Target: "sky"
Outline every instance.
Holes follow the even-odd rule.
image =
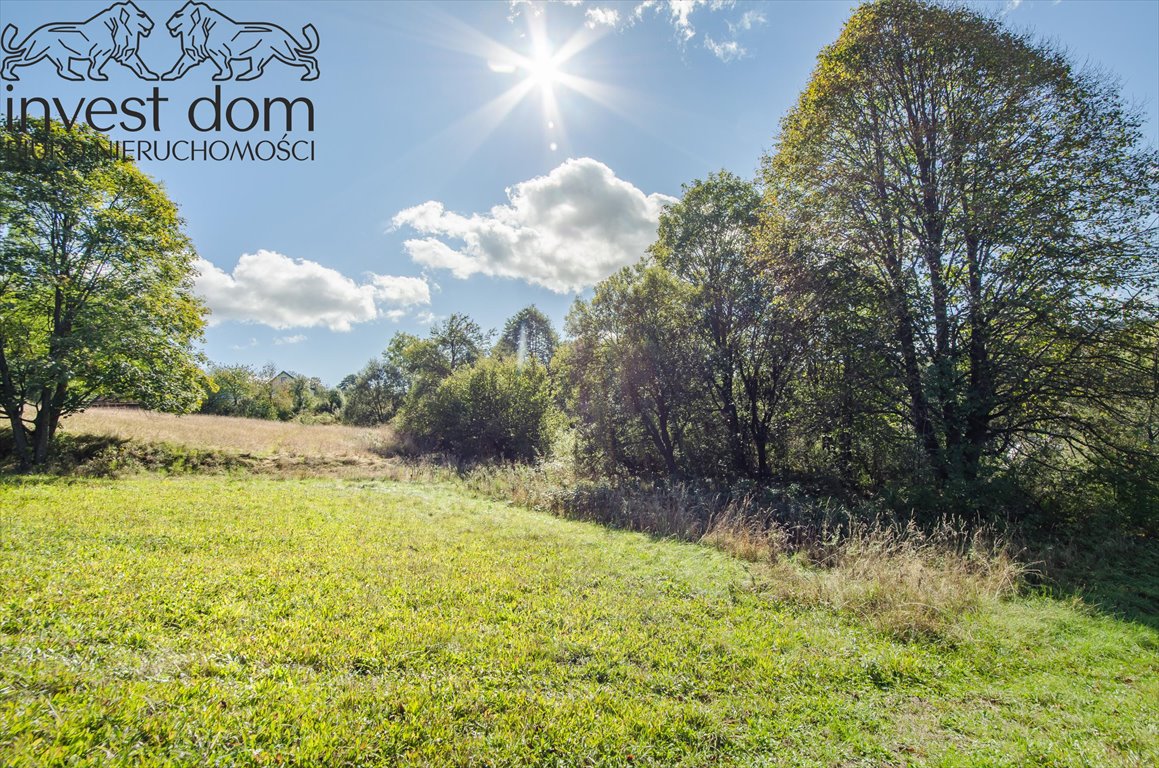
[[[148,82],[115,61],[103,68],[108,81],[66,82],[48,60],[13,70],[20,80],[4,82],[5,97],[57,98],[71,110],[82,100],[144,98],[159,88],[158,125],[113,127],[113,139],[163,141],[312,142],[312,160],[138,161],[177,203],[199,258],[196,288],[211,310],[203,350],[216,363],[271,364],[334,384],[381,352],[396,331],[426,334],[431,323],[463,311],[490,330],[523,307],[534,303],[561,328],[570,306],[600,279],[639,258],[654,238],[660,210],[688,183],[722,169],[752,179],[764,154],[774,149],[780,120],[806,84],[820,49],[834,40],[856,4],[846,0],[772,3],[671,0],[524,3],[216,2],[210,6],[237,22],[273,22],[288,31],[298,47],[309,47],[308,24],[317,32],[317,79],[307,67],[271,60],[258,80],[215,83],[212,61],[199,62],[174,81]],[[969,4],[1066,51],[1077,66],[1093,66],[1117,79],[1127,102],[1141,110],[1146,140],[1159,146],[1159,0],[996,0]],[[250,131],[199,132],[189,125],[187,105],[213,96],[220,84],[223,108],[238,99],[305,98],[313,104],[314,130],[307,130],[302,110],[288,132],[275,108],[268,133],[260,123]],[[109,0],[3,0],[0,23],[17,27],[12,45],[43,24],[84,20],[107,7]],[[155,25],[138,49],[142,64],[158,74],[169,72],[183,54],[165,24],[183,6],[183,0],[136,0]],[[208,127],[213,104],[202,102],[196,116]],[[234,114],[243,125],[247,114],[244,101]],[[248,67],[234,60],[235,76]]]

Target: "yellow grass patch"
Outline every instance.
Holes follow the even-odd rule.
[[[97,407],[69,416],[63,423],[64,432],[76,434],[104,435],[143,442],[162,442],[202,449],[214,449],[261,456],[377,458],[386,453],[394,441],[394,433],[387,427],[358,427],[343,425],[314,425],[243,418],[193,414],[181,416],[131,409]]]

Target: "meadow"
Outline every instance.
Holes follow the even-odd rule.
[[[287,476],[379,477],[394,470],[397,464],[387,459],[395,452],[397,439],[388,426],[360,427],[338,424],[313,424],[199,414],[176,415],[136,409],[96,407],[69,416],[62,421],[61,434],[65,444],[59,451],[58,470],[79,471],[91,474],[113,474],[127,469],[196,470],[238,470]]]
[[[1080,600],[1033,592],[979,602],[947,620],[936,634],[905,638],[852,612],[782,587],[788,560],[775,566],[736,558],[718,549],[565,519],[480,497],[458,483],[141,473],[118,478],[1,477],[0,490],[0,763],[6,765],[738,765],[1153,765],[1159,762],[1159,633],[1152,622],[1107,615]]]
[[[96,407],[67,416],[63,428],[66,433],[110,436],[118,439],[168,443],[203,449],[218,449],[260,457],[279,456],[299,456],[371,459],[378,457],[394,443],[394,436],[388,426],[358,427],[339,424],[309,424],[237,417],[226,418],[201,414],[176,415],[138,409]]]

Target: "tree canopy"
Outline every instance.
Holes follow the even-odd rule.
[[[1143,142],[1139,122],[1104,76],[1076,69],[1062,54],[967,8],[914,0],[877,0],[857,9],[835,43],[822,51],[812,79],[784,121],[776,147],[764,159],[757,186],[725,172],[691,183],[661,217],[657,240],[643,260],[598,284],[590,301],[578,301],[568,322],[574,341],[561,359],[584,458],[595,470],[687,478],[801,478],[849,493],[900,490],[899,499],[930,491],[942,510],[952,498],[982,508],[986,489],[1015,485],[1030,497],[1084,478],[1140,509],[1159,502],[1159,402],[1155,376],[1159,286],[1159,154]]]
[[[202,333],[204,307],[192,292],[194,254],[175,206],[160,187],[130,162],[117,158],[106,138],[82,125],[67,131],[58,125],[31,122],[25,127],[6,122],[0,130],[0,408],[9,422],[18,459],[24,465],[44,462],[61,418],[101,397],[129,398],[156,409],[186,411],[198,405],[203,377],[194,348]]]
[[[494,350],[499,354],[513,356],[520,360],[533,359],[545,366],[549,365],[559,343],[559,339],[548,317],[534,305],[524,308],[507,320]]]
[[[881,378],[859,392],[910,434],[932,481],[976,480],[989,461],[1042,457],[1052,450],[1103,451],[1111,445],[1102,417],[1144,393],[1145,377],[1125,372],[1148,355],[1140,330],[1156,319],[1156,204],[1159,199],[1159,156],[1142,143],[1139,119],[1124,108],[1116,91],[1103,77],[1075,70],[1063,55],[970,10],[915,0],[883,0],[860,7],[835,43],[822,52],[812,80],[783,124],[779,145],[763,164],[768,203],[808,244],[798,265],[817,287],[839,272],[854,300],[820,302],[832,326],[854,327],[861,312],[882,320],[867,339],[881,360]]]

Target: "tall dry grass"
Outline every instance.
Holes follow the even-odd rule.
[[[261,457],[272,456],[376,459],[387,453],[395,441],[394,433],[387,427],[366,428],[343,425],[322,425],[196,414],[176,415],[132,409],[94,407],[66,418],[62,428],[65,433],[99,435],[141,442],[162,442],[194,448],[224,450]]]
[[[759,591],[786,602],[820,606],[850,615],[903,639],[946,636],[962,619],[1016,593],[1028,569],[1012,555],[1009,541],[988,527],[971,527],[960,521],[944,520],[929,530],[912,523],[878,517],[868,520],[854,517],[841,524],[825,524],[805,534],[775,521],[759,526],[738,514],[724,513],[701,541],[758,564],[755,574]]]

